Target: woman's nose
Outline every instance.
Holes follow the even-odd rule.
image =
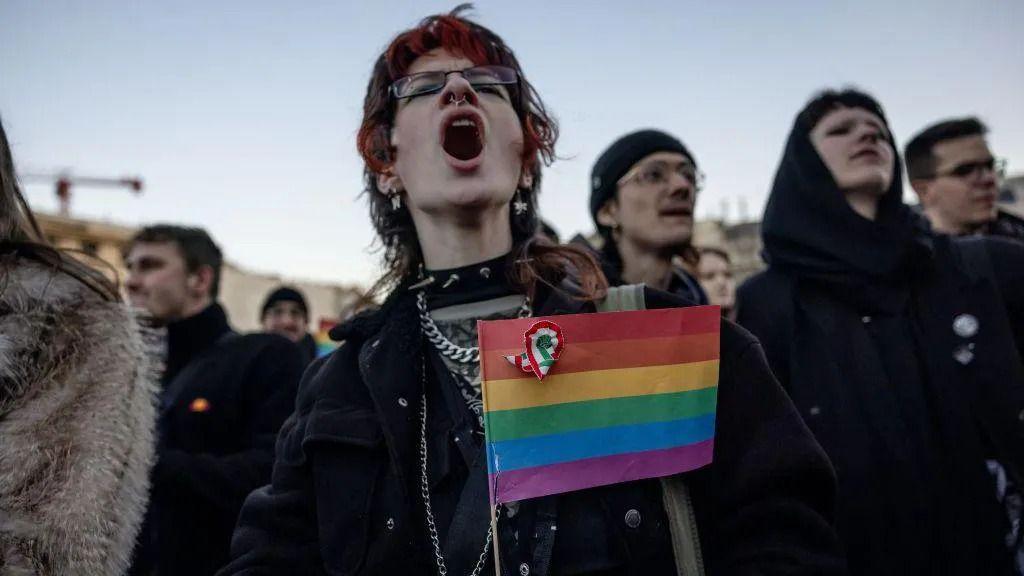
[[[449,105],[459,106],[465,104],[476,106],[478,105],[478,96],[470,83],[463,77],[461,73],[452,73],[447,76],[445,88],[441,91],[440,96],[439,104],[442,108]]]

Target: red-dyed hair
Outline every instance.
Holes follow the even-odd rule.
[[[509,86],[510,101],[520,121],[524,138],[522,154],[523,169],[532,175],[531,187],[518,190],[529,207],[525,214],[517,215],[510,209],[510,221],[513,240],[511,280],[532,296],[537,281],[553,284],[571,269],[578,279],[584,298],[602,297],[607,283],[593,257],[588,253],[574,247],[558,246],[538,236],[539,219],[536,210],[542,164],[550,164],[554,159],[554,148],[558,133],[556,121],[548,114],[540,97],[525,77],[513,52],[494,32],[461,16],[472,5],[462,4],[447,14],[428,16],[416,26],[397,35],[375,63],[364,101],[364,114],[357,138],[357,147],[364,160],[364,183],[370,206],[371,218],[384,248],[385,275],[375,285],[374,292],[398,285],[409,279],[422,263],[422,255],[411,216],[405,207],[393,211],[388,200],[377,187],[377,175],[389,169],[394,161],[394,151],[390,144],[390,135],[397,106],[389,91],[391,84],[405,75],[412,64],[422,55],[439,48],[466,58],[477,65],[491,64],[507,66],[515,70],[519,78],[518,86]]]

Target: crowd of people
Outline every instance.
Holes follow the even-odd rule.
[[[995,207],[1002,167],[988,148],[985,125],[975,118],[951,119],[926,128],[908,143],[903,158],[920,207],[903,202],[903,162],[881,103],[855,89],[823,90],[797,113],[774,179],[762,224],[766,269],[736,288],[726,247],[693,244],[694,211],[704,179],[695,154],[677,137],[655,128],[632,131],[611,143],[591,168],[589,207],[598,235],[559,244],[537,210],[542,168],[553,160],[558,128],[508,44],[457,8],[399,33],[374,62],[356,144],[362,158],[370,219],[384,249],[382,275],[373,290],[381,303],[331,330],[340,348],[321,356],[309,332],[310,308],[300,291],[283,285],[268,294],[259,314],[263,333],[238,334],[218,301],[222,253],[206,230],[164,223],[141,228],[126,248],[125,296],[94,266],[48,244],[20,192],[6,135],[0,134],[0,574],[173,575],[412,574],[894,574],[1024,574],[1024,224]],[[638,309],[715,305],[721,308],[718,394],[712,464],[678,476],[672,490],[657,479],[633,481],[489,507],[477,321],[600,311],[617,287],[632,287]]]

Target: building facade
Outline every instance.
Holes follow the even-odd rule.
[[[314,331],[324,323],[331,324],[372,303],[366,298],[364,290],[357,286],[288,279],[275,274],[252,272],[225,260],[221,276],[220,301],[225,308],[235,329],[242,331],[255,331],[260,329],[259,313],[264,299],[270,291],[283,284],[293,286],[304,294],[310,307],[310,328]],[[130,226],[53,214],[36,213],[37,220],[44,234],[53,245],[80,254],[83,260],[101,270],[121,286],[126,275],[122,254],[138,228]]]

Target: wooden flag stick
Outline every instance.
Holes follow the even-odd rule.
[[[492,540],[492,544],[494,556],[495,574],[497,576],[501,575],[499,552],[499,541],[500,541],[498,529],[497,514],[497,506],[491,506],[491,518]]]

